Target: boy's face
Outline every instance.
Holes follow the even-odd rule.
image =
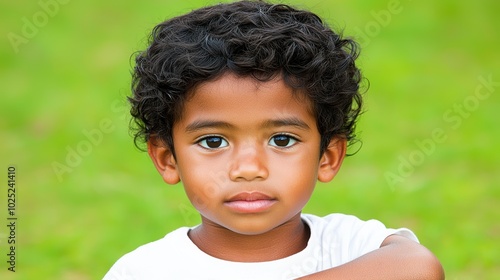
[[[299,214],[311,195],[317,179],[328,181],[335,175],[324,177],[324,169],[332,169],[332,165],[323,167],[325,160],[335,161],[334,174],[339,169],[345,149],[345,141],[331,142],[338,146],[332,160],[319,155],[320,137],[308,98],[299,93],[295,93],[280,79],[275,79],[268,82],[259,82],[250,77],[240,77],[230,74],[226,74],[216,80],[204,83],[196,87],[184,105],[181,119],[173,127],[173,137],[176,156],[174,160],[170,152],[154,154],[150,148],[150,153],[165,181],[169,183],[175,183],[180,179],[191,202],[203,217],[203,222],[222,227],[241,234],[258,234],[266,232],[293,219],[299,218]]]

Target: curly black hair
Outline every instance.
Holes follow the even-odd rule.
[[[355,129],[356,121],[361,111],[362,97],[359,91],[361,78],[361,74],[355,63],[359,50],[357,43],[334,32],[316,15],[308,11],[296,9],[285,4],[273,4],[262,1],[239,1],[234,3],[220,4],[195,10],[187,14],[162,22],[153,29],[149,41],[149,47],[136,55],[136,65],[133,72],[132,87],[133,94],[129,99],[132,117],[131,128],[134,133],[136,146],[141,141],[147,142],[151,136],[159,137],[175,154],[172,136],[172,128],[181,115],[184,103],[189,92],[199,84],[216,78],[227,72],[242,76],[251,76],[264,82],[280,75],[288,86],[305,91],[312,102],[321,139],[320,151],[321,155],[334,136],[346,137],[350,145],[355,139]]]

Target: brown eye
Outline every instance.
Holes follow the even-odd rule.
[[[205,148],[210,149],[214,149],[226,147],[228,145],[227,141],[222,138],[222,137],[215,136],[212,136],[201,139],[199,142],[199,145]]]
[[[277,136],[273,136],[269,142],[269,143],[271,146],[282,147],[289,147],[295,144],[297,141],[296,139],[290,136],[286,135],[275,135]]]

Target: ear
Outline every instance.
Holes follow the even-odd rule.
[[[165,182],[172,185],[178,183],[180,179],[177,168],[176,161],[172,152],[161,140],[156,137],[151,136],[147,143],[148,153],[154,164],[156,168],[162,177]]]
[[[330,142],[320,159],[319,167],[318,172],[318,180],[325,183],[331,181],[335,176],[339,170],[345,157],[346,152],[347,140],[342,137],[334,137]]]

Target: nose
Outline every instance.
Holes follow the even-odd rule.
[[[267,167],[267,158],[264,151],[264,148],[260,148],[256,145],[246,145],[239,149],[235,149],[232,161],[230,166],[229,176],[232,181],[242,181],[263,180],[267,178],[269,174]]]

